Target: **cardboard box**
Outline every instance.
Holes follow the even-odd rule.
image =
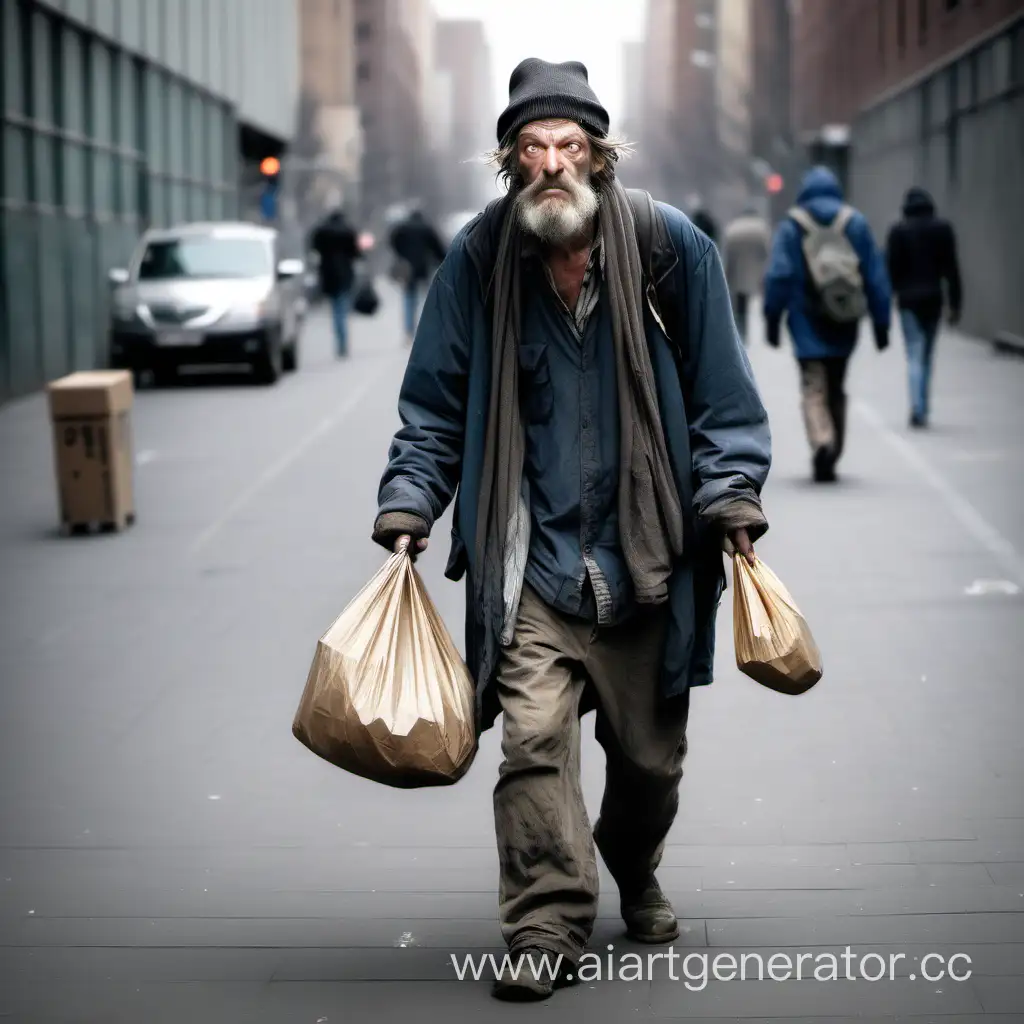
[[[75,373],[50,383],[47,388],[55,450],[55,462],[62,524],[65,530],[94,527],[121,530],[135,519],[133,448],[131,422],[134,393],[132,375],[127,371],[86,371]]]

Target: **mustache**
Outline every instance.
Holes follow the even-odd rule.
[[[522,199],[527,201],[536,197],[549,188],[558,188],[568,193],[573,199],[577,200],[586,195],[587,189],[593,190],[590,185],[577,181],[563,171],[553,176],[544,173],[533,182],[523,187],[520,194]]]

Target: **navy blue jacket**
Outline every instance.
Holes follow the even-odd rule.
[[[776,231],[770,263],[766,273],[764,293],[764,313],[770,337],[785,315],[797,358],[805,359],[850,356],[856,344],[859,324],[838,324],[815,316],[808,302],[810,282],[801,244],[801,229],[792,218],[786,216]],[[888,333],[891,315],[891,290],[883,254],[876,244],[866,218],[856,211],[847,226],[846,234],[859,257],[870,316],[877,335]],[[815,167],[805,177],[796,201],[820,223],[831,223],[844,202],[841,184],[833,173],[825,167]]]
[[[659,202],[656,208],[668,227],[677,295],[688,295],[684,363],[679,371],[669,342],[649,308],[645,309],[645,325],[669,456],[685,514],[684,549],[670,582],[671,621],[663,660],[662,693],[669,697],[712,681],[716,616],[725,582],[720,513],[743,498],[758,500],[771,464],[771,440],[768,418],[734,322],[729,293],[717,249],[680,211]],[[466,578],[466,661],[478,686],[478,729],[489,729],[500,710],[492,685],[498,664],[491,652],[500,623],[482,621],[479,592],[500,593],[501,580],[478,579],[474,544],[491,380],[492,344],[486,297],[496,228],[494,212],[505,200],[498,200],[456,236],[428,291],[399,397],[400,428],[393,440],[379,492],[378,513],[403,512],[419,515],[431,528],[455,497],[451,550],[445,575],[454,580]],[[664,323],[675,323],[674,311],[662,311]]]

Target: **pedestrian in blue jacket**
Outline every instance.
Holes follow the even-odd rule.
[[[679,934],[678,918],[655,878],[664,843],[677,811],[691,687],[711,683],[716,614],[725,580],[722,548],[730,544],[752,561],[754,543],[768,528],[759,497],[770,466],[770,428],[734,318],[717,248],[678,210],[625,191],[614,173],[620,150],[582,64],[528,59],[512,73],[508,106],[498,121],[496,161],[510,188],[457,235],[430,286],[398,400],[401,422],[381,484],[373,538],[387,549],[420,549],[457,491],[448,578],[466,578],[466,659],[477,684],[478,729],[488,729],[503,712],[502,763],[494,794],[502,934],[512,954],[563,957],[560,978],[573,974],[597,920],[599,851],[617,884],[626,932],[639,941],[667,944]],[[606,754],[606,783],[599,817],[591,831],[580,782],[580,715],[597,710],[596,735]],[[547,997],[557,983],[525,969],[496,983],[495,995],[513,999]]]
[[[796,204],[775,232],[771,260],[765,278],[764,311],[768,344],[778,348],[784,316],[800,368],[803,418],[811,448],[814,480],[821,482],[836,480],[836,466],[844,447],[847,421],[845,383],[848,364],[857,342],[863,317],[869,318],[879,352],[888,348],[891,311],[891,288],[883,256],[863,215],[845,202],[842,187],[832,170],[818,166],[806,173]]]

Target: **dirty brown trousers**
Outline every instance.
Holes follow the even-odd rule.
[[[525,585],[513,643],[504,651],[497,682],[503,712],[502,763],[493,797],[499,860],[499,918],[504,939],[511,951],[537,944],[575,961],[585,949],[597,915],[599,884],[596,852],[600,852],[620,891],[642,889],[659,865],[666,836],[678,811],[678,792],[686,746],[689,693],[667,700],[658,697],[658,685],[669,612],[666,605],[644,610],[622,626],[596,628],[590,623],[561,615]],[[596,827],[591,831],[580,782],[580,715],[591,706],[597,711],[595,734],[606,755],[605,789]]]
[[[810,448],[815,452],[823,448],[829,449],[835,462],[839,460],[845,444],[847,409],[847,397],[845,393],[845,380],[849,360],[843,356],[823,359],[803,359],[799,361],[800,368],[802,411]]]

